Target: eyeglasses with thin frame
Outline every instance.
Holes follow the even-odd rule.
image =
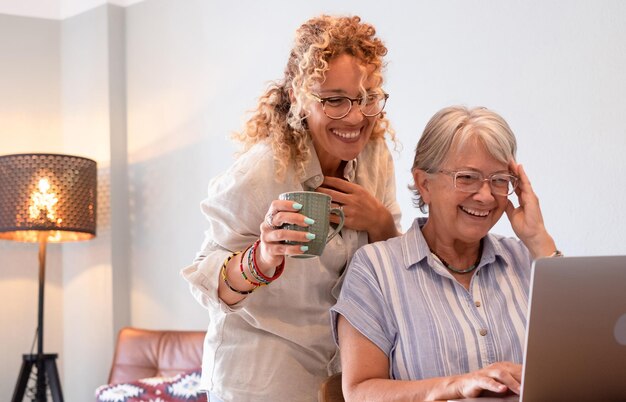
[[[454,185],[455,188],[460,191],[470,193],[475,193],[479,191],[485,181],[488,181],[490,186],[491,191],[494,195],[507,196],[513,193],[519,184],[519,180],[517,177],[510,174],[502,173],[494,173],[485,178],[482,173],[474,171],[456,171],[440,170],[439,172],[453,177]]]
[[[365,97],[351,98],[344,96],[337,96],[321,97],[315,94],[311,94],[316,100],[322,104],[322,108],[326,116],[332,119],[338,120],[343,118],[349,114],[354,103],[356,102],[362,114],[367,117],[374,117],[382,112],[390,95],[384,92],[382,93],[375,93],[369,94]]]

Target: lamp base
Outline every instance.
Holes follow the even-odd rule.
[[[47,402],[46,392],[49,385],[53,402],[63,402],[62,392],[56,362],[57,354],[23,354],[23,360],[20,372],[14,393],[12,398],[12,402],[22,402],[30,377],[33,366],[37,367],[37,389],[33,401],[42,402]]]

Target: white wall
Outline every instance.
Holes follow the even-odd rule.
[[[111,95],[112,72],[99,64],[119,60],[119,48],[109,49],[113,39],[93,34],[99,25],[76,24],[72,38],[85,34],[89,47],[71,40],[76,53],[62,52],[63,61],[87,70],[85,79],[64,75],[56,83],[79,97],[79,86],[95,84],[96,99],[85,98],[87,110],[72,100],[71,116],[64,112],[64,139],[68,134],[70,119],[83,119],[77,127],[91,126],[97,143],[105,136],[127,135],[127,148],[111,147],[112,158],[127,152],[129,213],[126,224],[119,218],[120,232],[128,234],[127,277],[111,268],[111,283],[104,274],[100,283],[96,264],[89,284],[97,298],[82,297],[83,308],[75,315],[68,303],[88,282],[73,275],[65,260],[78,257],[91,262],[101,251],[96,242],[64,246],[64,318],[62,332],[84,334],[94,347],[106,349],[99,360],[78,363],[73,344],[65,343],[65,376],[81,371],[89,384],[102,382],[111,362],[103,357],[112,347],[110,336],[99,337],[84,328],[84,308],[97,314],[103,308],[105,323],[97,328],[116,327],[110,289],[127,289],[129,324],[151,328],[204,329],[210,318],[193,300],[177,271],[191,261],[202,240],[205,222],[198,208],[209,180],[232,163],[235,146],[227,137],[242,126],[245,115],[269,80],[280,78],[296,28],[309,17],[321,12],[358,14],[374,24],[389,48],[386,90],[391,94],[387,110],[404,147],[396,157],[398,194],[404,213],[403,225],[406,229],[417,212],[412,207],[407,186],[413,149],[428,118],[442,107],[456,103],[487,106],[502,114],[516,133],[520,144],[518,158],[525,166],[541,201],[546,223],[561,249],[568,255],[626,254],[626,247],[620,240],[625,213],[620,204],[626,199],[626,191],[619,179],[625,175],[626,134],[621,118],[626,106],[626,3],[619,1],[557,1],[421,1],[384,7],[379,1],[300,2],[297,7],[289,0],[223,2],[196,0],[148,0],[125,9],[126,100]],[[16,71],[31,65],[25,56],[17,53],[12,59],[19,69],[0,66],[0,84],[44,74],[42,65],[24,77]],[[0,260],[26,265],[24,245],[0,242]],[[28,347],[0,333],[1,356],[19,361],[15,351],[26,351]],[[125,100],[127,119],[126,134],[105,126],[117,121],[110,112]],[[21,150],[31,152],[37,144],[37,134],[25,129]],[[10,366],[0,387],[1,395],[9,393],[17,369]],[[0,150],[17,150],[2,129],[8,126],[0,120]],[[0,271],[0,287],[12,282],[15,269]],[[73,389],[75,400],[88,400],[87,389],[64,383]],[[23,301],[24,318],[35,306],[7,289],[9,297]],[[38,109],[37,103],[24,102],[16,113],[28,113]],[[0,18],[0,28],[27,37],[29,28],[6,28]],[[0,113],[15,107],[0,97]],[[29,328],[18,327],[25,339],[32,335],[32,322]],[[494,231],[511,234],[505,220]],[[35,289],[36,273],[23,279]],[[124,179],[111,189],[124,193]],[[0,53],[10,45],[0,39]],[[22,119],[19,128],[36,123]],[[2,310],[2,319],[14,316]],[[101,103],[100,91],[109,98]],[[55,148],[58,136],[48,146]]]
[[[111,91],[111,83],[117,78],[112,73],[109,60],[116,50],[110,39],[110,29],[113,22],[119,19],[119,8],[112,6],[102,6],[63,21],[61,41],[62,70],[61,75],[63,115],[63,131],[64,151],[71,154],[86,155],[98,162],[98,207],[97,238],[88,242],[63,244],[63,283],[64,305],[63,338],[65,347],[62,355],[64,396],[69,401],[89,400],[95,388],[107,379],[115,337],[115,293],[116,285],[113,281],[116,270],[126,272],[127,268],[126,261],[119,261],[115,266],[115,246],[116,234],[123,233],[115,224],[115,213],[111,210],[118,192],[126,193],[123,188],[112,188],[112,184],[116,181],[112,143],[120,133],[114,129],[114,120],[112,116],[112,101],[121,102]],[[125,157],[122,148],[115,150]],[[126,260],[128,254],[120,253]],[[90,362],[104,362],[95,365]]]
[[[6,14],[49,19],[67,19],[105,4],[112,4],[125,7],[144,0],[44,0],[0,0],[0,14]]]
[[[197,211],[197,205],[204,192],[204,184],[196,185],[197,170],[214,171],[211,166],[225,156],[222,150],[216,147],[208,158],[205,152],[207,147],[197,145],[212,136],[208,131],[221,112],[214,106],[214,78],[206,72],[212,69],[213,57],[207,50],[213,40],[208,34],[210,19],[206,0],[186,1],[183,5],[177,2],[156,0],[142,3],[127,9],[128,154],[129,158],[131,258],[131,315],[133,324],[144,327],[168,327],[186,329],[206,327],[207,321],[201,308],[189,300],[187,286],[180,278],[179,270],[193,258],[202,230],[196,219],[186,220],[188,210]]]

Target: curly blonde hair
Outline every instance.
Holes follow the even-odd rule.
[[[340,55],[347,54],[356,57],[362,65],[374,65],[373,74],[378,84],[382,86],[383,57],[387,54],[387,49],[381,40],[375,36],[376,32],[373,26],[362,22],[358,16],[346,17],[337,17],[322,15],[305,22],[296,32],[296,38],[282,80],[271,83],[266,91],[259,99],[258,105],[242,131],[232,137],[244,143],[244,152],[260,141],[268,141],[273,149],[277,177],[283,178],[290,162],[294,162],[297,175],[301,177],[304,172],[304,166],[311,156],[308,144],[309,131],[306,122],[307,112],[306,108],[313,102],[312,89],[316,84],[323,82],[331,59]],[[391,140],[395,141],[395,135],[384,112],[377,117],[370,140],[381,138],[387,133]],[[365,89],[360,89],[365,94]]]

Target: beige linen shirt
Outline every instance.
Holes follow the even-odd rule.
[[[259,237],[261,224],[271,202],[282,192],[314,189],[322,185],[323,177],[319,161],[311,144],[312,156],[301,179],[294,177],[294,169],[290,169],[284,181],[280,182],[275,179],[273,154],[268,144],[260,143],[241,156],[228,171],[212,180],[209,185],[208,196],[200,206],[209,223],[204,243],[193,264],[183,269],[182,274],[189,283],[194,297],[209,311],[210,322],[205,340],[201,386],[224,401],[316,402],[319,384],[330,374],[339,370],[337,351],[331,332],[329,310],[336,302],[344,269],[357,248],[368,243],[367,233],[345,228],[328,243],[321,257],[302,259],[287,258],[283,275],[269,286],[261,287],[237,304],[228,306],[218,298],[217,290],[221,265],[232,252],[244,249]],[[355,160],[349,162],[345,170],[345,178],[364,187],[388,208],[400,231],[400,209],[395,196],[395,180],[393,162],[384,140],[371,140]]]

